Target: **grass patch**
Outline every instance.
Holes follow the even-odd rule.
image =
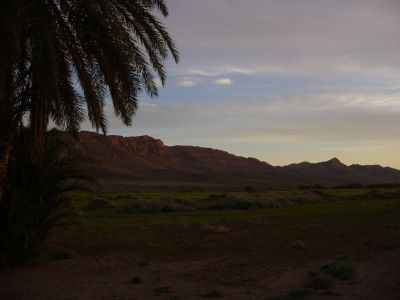
[[[339,280],[350,280],[354,277],[355,269],[353,262],[350,259],[346,258],[339,258],[321,268],[324,273],[330,276],[334,279]]]
[[[147,261],[143,261],[141,262],[140,262],[136,265],[140,267],[145,267],[150,265],[151,264]]]
[[[304,287],[316,290],[328,290],[332,287],[334,283],[332,279],[326,275],[309,271],[307,280]]]
[[[153,212],[180,212],[208,210],[240,210],[273,208],[289,206],[303,203],[314,204],[339,200],[345,201],[386,199],[387,200],[400,198],[400,193],[398,190],[388,189],[374,190],[366,189],[352,189],[348,190],[344,189],[327,189],[322,192],[318,190],[305,191],[299,190],[275,191],[245,192],[224,192],[220,193],[206,192],[149,192],[127,193],[98,193],[94,194],[86,193],[77,194],[75,198],[83,210],[87,210],[88,213],[101,213],[102,210],[116,213],[112,208],[118,208],[116,212],[130,214],[134,213]]]
[[[117,208],[118,206],[117,204],[112,201],[107,199],[106,199],[99,198],[95,199],[89,203],[88,204],[85,209],[88,211],[95,211],[101,209],[110,209]]]
[[[291,245],[291,249],[296,250],[303,250],[307,248],[305,243],[301,241],[297,241],[295,242]]]
[[[77,257],[76,253],[69,249],[61,249],[57,251],[53,254],[53,259],[55,260],[59,260],[72,259]]]
[[[298,260],[302,260],[324,252],[324,260],[339,254],[358,258],[363,253],[368,252],[368,247],[364,245],[364,241],[373,239],[375,248],[394,242],[397,231],[387,229],[385,225],[389,223],[397,224],[400,211],[400,200],[337,200],[321,201],[261,209],[233,209],[180,211],[165,213],[161,208],[156,212],[138,212],[121,213],[122,208],[138,201],[149,202],[160,202],[160,199],[179,199],[186,203],[204,206],[232,195],[236,197],[283,198],[298,197],[302,192],[294,191],[261,192],[257,195],[231,192],[227,195],[206,192],[174,193],[136,193],[131,197],[127,194],[104,194],[98,195],[76,194],[75,202],[81,210],[84,228],[64,228],[57,230],[49,244],[50,249],[69,248],[83,255],[99,255],[116,252],[136,252],[144,255],[144,261],[159,260],[216,258],[220,255],[245,258],[245,253],[249,253],[255,249],[262,249],[276,253],[278,260],[292,259],[294,251]],[[110,199],[118,205],[118,209],[102,209],[86,212],[85,207],[95,198]],[[334,189],[335,200],[348,193]],[[304,247],[293,243],[300,240],[307,248],[303,250],[291,250]],[[388,203],[392,208],[386,213]],[[220,230],[229,233],[219,234]]]
[[[213,298],[224,297],[224,295],[222,291],[218,290],[210,290],[210,291],[202,295],[202,297],[207,298]]]

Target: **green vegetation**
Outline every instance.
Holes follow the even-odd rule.
[[[76,257],[76,253],[69,249],[60,249],[54,253],[53,258],[53,259],[58,260],[71,259]]]
[[[218,290],[214,290],[216,289],[212,290],[211,290],[206,293],[202,295],[205,298],[213,298],[224,297],[224,293],[222,291]]]
[[[320,272],[308,271],[307,278],[304,284],[305,289],[301,289],[292,291],[284,295],[273,297],[269,297],[265,300],[279,300],[302,299],[307,299],[307,297],[313,294],[313,291],[324,290],[326,295],[333,294],[331,290],[335,284],[335,280],[348,280],[352,279],[355,271],[355,268],[353,263],[350,259],[346,258],[340,258],[332,261],[332,262],[321,267],[322,273]]]
[[[301,241],[297,241],[293,243],[291,247],[292,249],[297,250],[302,250],[307,248],[304,242]]]
[[[353,262],[350,259],[346,258],[339,258],[321,268],[323,272],[329,275],[333,278],[337,280],[350,280],[353,278],[355,270]]]
[[[10,167],[10,178],[12,178],[4,195],[3,200],[0,204],[0,259],[3,253],[7,262],[13,264],[23,264],[30,263],[38,257],[41,249],[49,236],[55,228],[70,225],[77,221],[78,212],[72,201],[70,193],[81,188],[82,181],[87,179],[74,166],[74,162],[67,157],[61,158],[62,145],[54,139],[47,138],[43,159],[33,163],[30,156],[31,145],[27,136],[21,137],[16,144],[16,149],[13,154],[13,162]],[[66,258],[72,254],[66,252],[56,255],[57,259]]]
[[[116,208],[118,207],[113,201],[101,199],[102,198],[97,198],[99,199],[95,199],[87,205],[85,209],[88,211],[94,211],[99,209]]]
[[[304,284],[305,289],[301,289],[292,291],[284,295],[273,297],[269,297],[265,300],[279,300],[302,299],[307,299],[308,296],[313,295],[313,291],[324,290],[326,295],[333,294],[331,290],[335,284],[335,280],[348,280],[352,279],[354,274],[355,268],[353,263],[350,259],[346,258],[340,258],[336,259],[330,263],[321,267],[322,273],[320,272],[308,271],[307,278]]]
[[[366,241],[374,240],[374,247],[394,247],[395,235],[398,230],[398,216],[400,212],[400,202],[398,198],[390,199],[361,199],[369,190],[324,190],[325,200],[296,203],[287,200],[301,197],[305,191],[275,191],[251,193],[251,197],[257,198],[260,202],[264,199],[274,199],[283,203],[271,208],[243,209],[200,209],[215,204],[223,197],[233,197],[245,200],[249,193],[234,192],[223,195],[210,192],[120,193],[100,194],[76,193],[74,200],[81,212],[84,227],[58,230],[48,245],[51,249],[70,248],[80,255],[93,255],[124,251],[131,252],[146,253],[143,261],[150,262],[154,259],[188,259],[206,257],[217,257],[222,254],[226,257],[249,253],[255,249],[262,249],[266,252],[272,252],[276,257],[291,260],[295,257],[299,259],[308,259],[316,254],[319,258],[328,260],[336,256],[350,256],[359,255],[367,249]],[[116,207],[91,210],[85,208],[96,199],[111,201]],[[167,203],[169,208],[171,199],[176,203],[184,203],[184,207],[192,206],[192,209],[160,209],[160,205]],[[127,210],[123,208],[141,204],[140,209]],[[297,250],[299,240],[306,248]],[[251,258],[241,257],[251,264]],[[265,256],[265,260],[274,260]],[[321,257],[321,248],[324,253]]]
[[[241,210],[275,208],[289,206],[302,203],[309,204],[324,202],[355,200],[390,199],[395,199],[400,198],[400,191],[391,189],[374,190],[362,189],[354,189],[344,190],[332,189],[320,191],[316,190],[310,191],[295,190],[287,191],[239,192],[218,193],[208,192],[140,192],[136,193],[86,194],[78,195],[79,203],[83,204],[87,210],[98,211],[109,208],[115,210],[108,210],[122,214],[146,213],[167,212],[186,212],[198,210],[208,210],[212,211],[223,210]]]
[[[331,289],[334,283],[333,280],[329,277],[323,274],[321,274],[314,272],[309,272],[308,274],[308,278],[305,284],[305,287],[316,290],[326,290]]]

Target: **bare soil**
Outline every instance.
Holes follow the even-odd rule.
[[[264,264],[262,258],[255,264],[248,264],[245,257],[238,256],[236,261],[225,259],[146,263],[140,256],[132,255],[107,255],[79,258],[61,261],[51,261],[34,267],[15,269],[4,272],[0,277],[0,299],[9,300],[100,300],[166,299],[202,299],[216,291],[225,299],[266,299],[272,296],[278,296],[303,287],[307,271],[317,269],[326,262],[317,259],[303,263],[299,262],[294,266],[288,267],[283,261],[270,265]],[[390,249],[371,254],[370,258],[358,264],[356,278],[348,282],[338,282],[331,292],[314,292],[308,299],[358,299],[369,300],[390,299],[395,300],[400,299],[400,249]]]

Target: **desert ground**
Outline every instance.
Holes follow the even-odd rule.
[[[81,194],[74,196],[80,216],[78,223],[71,227],[61,228],[54,232],[41,260],[29,266],[7,268],[0,273],[0,299],[14,300],[31,299],[67,300],[200,299],[214,298],[227,299],[365,299],[400,299],[400,195],[397,189],[371,190],[350,190],[239,192],[216,193],[208,192]]]

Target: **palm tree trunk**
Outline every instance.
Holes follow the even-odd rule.
[[[7,177],[8,170],[9,158],[11,150],[11,133],[6,131],[6,130],[0,128],[0,202],[2,201],[5,190],[6,181]]]
[[[5,192],[6,182],[8,172],[9,160],[11,150],[12,140],[12,129],[11,96],[10,86],[11,84],[11,77],[12,72],[7,72],[11,68],[1,68],[0,71],[0,203],[2,202],[4,193]]]
[[[6,68],[0,70],[0,203],[2,202],[5,189],[6,182],[8,170],[10,152],[11,150],[11,139],[12,135],[11,130],[11,126],[12,121],[10,121],[12,117],[10,110],[10,92],[9,88],[10,79],[10,75],[5,72]]]

